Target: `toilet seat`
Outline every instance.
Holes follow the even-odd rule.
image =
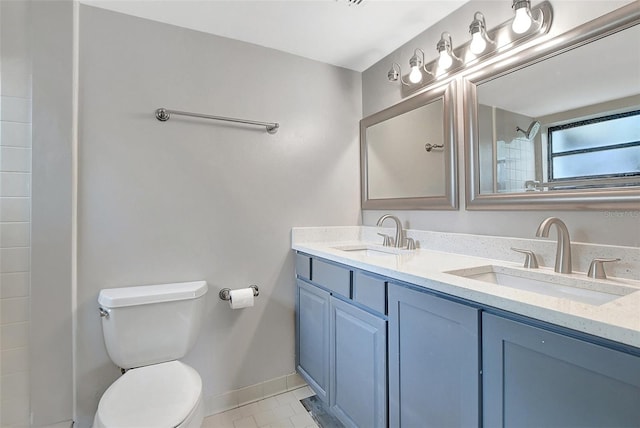
[[[94,428],[141,428],[145,427],[154,428],[171,428],[181,426],[192,416],[200,405],[202,390],[202,382],[198,373],[192,368],[185,364],[177,361],[163,363],[132,369],[128,371],[107,389],[100,400],[94,423]]]

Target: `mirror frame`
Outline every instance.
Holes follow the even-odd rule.
[[[456,95],[456,82],[452,81],[445,85],[440,85],[365,118],[360,121],[361,185],[361,206],[363,210],[389,209],[404,210],[458,210],[457,164],[457,140],[456,136],[457,122],[455,111]],[[420,197],[373,199],[369,199],[366,132],[367,128],[438,100],[443,99],[443,125],[445,169],[445,176],[444,180],[445,190],[444,195]]]
[[[466,210],[529,210],[558,209],[574,210],[585,209],[637,209],[640,203],[640,185],[633,188],[612,188],[569,190],[555,190],[551,192],[529,192],[480,194],[479,143],[477,97],[477,85],[510,73],[636,25],[640,25],[640,7],[636,1],[575,28],[535,47],[509,57],[509,61],[502,61],[463,78],[463,97],[465,121],[466,205]]]

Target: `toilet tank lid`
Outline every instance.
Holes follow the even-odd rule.
[[[151,285],[114,288],[101,290],[98,298],[98,302],[102,307],[111,308],[131,306],[154,303],[193,299],[203,296],[207,291],[207,285],[206,281],[195,281],[191,282],[174,283]]]

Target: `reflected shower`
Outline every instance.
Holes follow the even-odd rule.
[[[539,121],[533,121],[529,126],[527,130],[526,131],[518,126],[516,129],[516,132],[520,131],[521,132],[525,135],[525,138],[529,140],[533,140],[539,131],[541,125]]]

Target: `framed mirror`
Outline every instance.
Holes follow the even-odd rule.
[[[457,170],[455,135],[456,130],[454,108],[455,92],[455,81],[447,85],[429,90],[361,120],[360,124],[362,209],[430,209],[453,210],[458,209]]]
[[[544,43],[526,50],[464,78],[465,139],[467,170],[466,209],[510,209],[637,209],[640,203],[640,48],[640,6],[635,2]]]

